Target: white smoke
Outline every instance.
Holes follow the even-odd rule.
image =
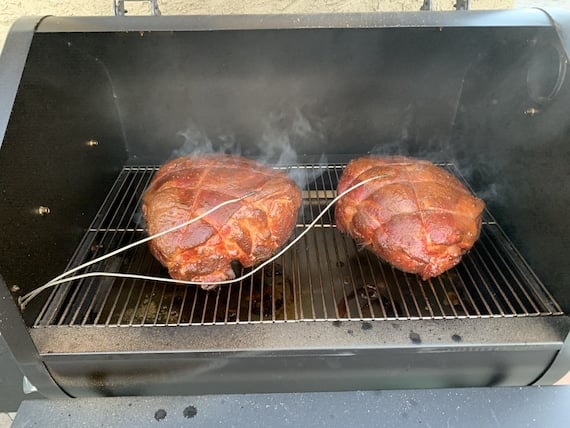
[[[188,126],[185,130],[179,132],[176,134],[184,139],[183,144],[172,152],[172,158],[176,157],[214,153],[223,153],[240,154],[240,149],[236,142],[233,133],[221,133],[213,137],[215,141],[215,145],[207,134],[191,120]]]
[[[326,158],[324,154],[326,141],[321,120],[309,120],[298,107],[292,109],[271,111],[261,118],[258,136],[252,143],[246,144],[246,147],[252,147],[256,151],[248,150],[247,155],[252,154],[251,158],[270,166],[285,167],[296,166],[301,162],[304,154],[300,155],[298,151],[308,147],[313,150],[320,147],[323,154],[317,164],[317,168],[293,168],[289,170],[289,176],[301,187],[305,187],[307,181],[316,179],[320,172],[318,167],[326,164]],[[183,144],[172,152],[172,158],[176,157],[214,153],[242,154],[241,146],[237,143],[234,133],[226,132],[211,136],[191,119],[188,127],[182,131],[178,131],[177,136],[183,137]]]

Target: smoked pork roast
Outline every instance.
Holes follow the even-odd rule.
[[[485,205],[483,201],[473,196],[453,175],[429,162],[405,157],[368,156],[352,160],[347,166],[336,189],[339,194],[356,184],[370,177],[380,177],[350,192],[338,201],[335,208],[336,225],[341,232],[346,232],[358,242],[395,267],[403,271],[418,274],[424,279],[437,276],[459,263],[461,258],[473,245],[480,235],[481,217]]]
[[[279,247],[285,243],[293,231],[301,201],[301,192],[297,185],[284,173],[239,156],[217,154],[177,158],[163,165],[155,175],[143,197],[142,211],[150,236],[187,221],[228,200],[241,197],[251,192],[245,199],[222,207],[200,220],[150,241],[150,251],[168,270],[171,278],[204,282],[203,289],[213,288],[207,283],[236,278],[230,262],[239,261],[244,268],[252,266],[271,257]]]

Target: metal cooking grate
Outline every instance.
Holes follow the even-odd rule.
[[[368,320],[470,318],[559,315],[563,313],[560,307],[530,269],[488,212],[484,214],[481,238],[458,266],[436,278],[424,282],[417,276],[400,272],[367,251],[359,250],[354,241],[336,230],[331,209],[304,238],[278,260],[250,278],[209,292],[194,287],[150,281],[112,278],[88,278],[54,288],[33,326],[90,325],[109,326],[183,325],[286,322],[312,320]],[[140,210],[141,198],[157,167],[124,167],[68,267],[76,266],[146,236]],[[304,178],[303,202],[295,232],[299,234],[332,199],[344,165],[300,165],[287,168],[289,173]],[[152,256],[144,244],[92,266],[86,270],[127,272],[168,277],[167,272]],[[459,177],[452,163],[443,166]]]

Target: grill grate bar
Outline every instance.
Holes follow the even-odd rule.
[[[119,207],[126,204],[129,209],[138,191],[142,191],[146,185],[140,186],[140,181],[135,179],[130,180],[124,180],[123,183],[119,183],[119,189],[115,198],[112,199],[112,207]],[[116,234],[106,230],[98,244],[95,237],[90,240],[91,244],[90,249],[93,254],[91,258],[96,258],[100,256],[104,253],[105,245],[103,244],[111,235],[111,241],[115,238]],[[123,210],[116,209],[108,211],[105,211],[101,217],[101,222],[106,221],[121,223],[123,219],[132,210],[128,209]],[[70,299],[73,302],[80,291],[84,302],[86,297],[90,295],[94,286],[96,290],[100,288],[94,285],[95,279],[87,279],[84,283],[84,288],[76,287]],[[75,312],[70,321],[67,318],[68,313],[73,309],[73,305],[67,305],[60,316],[59,325],[70,323],[74,324],[82,308],[81,301],[76,307]],[[110,259],[109,261],[104,261],[98,264],[89,267],[87,271],[93,271],[105,266],[112,268],[117,267],[117,260]],[[129,235],[120,235],[120,242],[123,246],[123,240],[129,238]]]
[[[485,243],[482,247],[485,252],[486,253],[491,264],[502,279],[501,282],[506,284],[511,294],[518,304],[524,311],[528,315],[536,315],[540,312],[538,308],[534,303],[525,289],[521,285],[520,280],[513,273],[512,269],[506,264],[504,259],[500,252],[496,252],[496,248],[491,240],[489,240],[487,234],[483,238]],[[512,287],[511,282],[511,278],[517,284],[520,291],[526,300],[533,307],[533,313],[530,313],[522,300]],[[502,265],[506,266],[507,271],[510,278],[506,277],[505,272],[500,268],[495,260],[495,258],[501,259]],[[491,254],[491,248],[495,254]]]
[[[511,277],[517,284],[520,291],[538,313],[533,315],[541,314],[541,310],[536,306],[548,307],[553,306],[553,314],[560,314],[563,312],[560,306],[542,283],[537,278],[517,251],[507,242],[502,242],[502,251],[498,248],[501,240],[495,237],[499,232],[503,233],[498,227],[494,229],[490,229],[487,238],[488,244],[486,248],[492,248],[497,257],[501,260],[508,271]],[[522,276],[517,275],[507,261],[508,255],[514,258],[520,259],[521,263],[518,270]],[[531,297],[530,292],[540,302],[538,303]],[[497,266],[497,270],[503,271]],[[524,287],[528,282],[528,288]],[[516,294],[513,289],[514,296]]]
[[[339,300],[339,294],[335,285],[334,276],[341,277],[343,276],[341,269],[345,266],[346,260],[345,258],[341,258],[339,254],[339,247],[337,234],[334,233],[328,238],[332,238],[332,247],[334,250],[334,270],[331,270],[331,281],[329,282],[330,296],[332,296],[335,319],[342,318],[337,303]],[[340,179],[339,169],[330,170],[332,169],[327,169],[323,175],[327,177],[328,183],[337,183]],[[327,224],[334,224],[334,217],[330,210],[326,214]],[[346,295],[343,287],[342,291],[344,303],[347,307]],[[325,244],[325,252],[330,253],[329,246]],[[331,171],[335,173],[333,177]],[[337,275],[332,275],[333,271]],[[327,185],[322,187],[327,188]],[[331,184],[331,187],[335,187]]]
[[[455,291],[448,291],[442,277],[445,275],[440,276],[429,280],[431,285],[435,281],[439,286],[443,293],[444,298],[443,305],[449,307],[452,313],[453,317],[457,318],[459,315],[455,307],[455,302],[460,306],[463,313],[467,313],[467,310],[463,301],[458,299],[456,300],[451,297],[457,296],[457,290],[453,287]],[[480,315],[477,310],[476,315]]]
[[[479,280],[474,283],[477,285],[482,283],[482,287],[477,286],[478,292],[480,289],[480,295],[487,295],[492,301],[496,311],[490,309],[490,313],[498,312],[499,315],[504,316],[506,315],[502,307],[498,301],[496,297],[496,292],[490,286],[486,278],[482,275],[480,267],[475,263],[475,259],[473,257],[469,257],[464,264],[465,268],[470,271],[470,275],[473,274],[473,276]],[[476,254],[475,249],[470,250],[474,254]]]
[[[198,295],[199,295],[196,289],[193,289],[193,299],[191,308],[191,312],[189,318],[187,322],[188,324],[192,324],[192,320],[194,320],[194,317],[197,312],[196,311],[198,304]],[[241,290],[241,284],[240,286],[240,292]]]
[[[315,295],[316,291],[314,289],[312,276],[310,274],[308,277],[309,298],[310,304],[310,318],[316,318],[315,301]],[[318,277],[321,277],[321,262],[318,249],[318,244],[316,240],[317,239],[315,234],[311,234],[313,240],[315,251],[314,253],[318,268]],[[311,185],[309,178],[305,176],[305,185],[304,187],[309,189],[306,193],[315,195],[314,200],[317,204],[321,201],[318,200],[318,191],[312,191],[310,187]],[[305,237],[302,241],[303,245],[305,261],[309,256],[309,238]],[[314,203],[308,204],[309,212],[309,218],[314,218],[315,214],[313,210]],[[305,213],[303,213],[303,228],[306,228],[310,222],[306,218]]]
[[[442,305],[441,301],[435,288],[433,282],[434,281],[430,278],[427,282],[429,285],[431,292],[433,295],[441,316],[445,318],[449,317],[449,316],[444,309]],[[455,317],[458,314],[454,313]]]
[[[325,311],[324,314],[327,319],[329,313],[335,313],[334,317],[338,319],[338,309],[336,303],[336,296],[334,284],[335,282],[335,275],[338,269],[339,259],[331,256],[330,248],[336,248],[335,234],[332,234],[333,242],[330,244],[331,233],[323,233],[324,243],[321,247],[324,251],[327,264],[327,269],[323,269],[326,277],[325,282],[328,286],[323,286],[322,304]],[[318,178],[318,184],[321,189],[331,188],[326,184],[333,182],[331,175],[331,170],[327,168]],[[319,206],[322,211],[328,204],[337,195],[333,192],[326,192],[319,200]],[[330,208],[322,218],[319,225],[326,228],[326,225],[334,225],[333,215]],[[332,299],[332,309],[327,309],[328,301]]]
[[[357,299],[357,294],[354,283],[354,276],[352,270],[352,265],[349,254],[350,254],[345,237],[341,235],[336,244],[336,248],[341,251],[337,254],[338,260],[345,260],[344,266],[349,272],[343,276],[342,291],[343,299],[345,304],[344,311],[341,311],[341,317],[346,316],[347,319],[355,319],[351,312],[351,306],[348,301],[352,298]],[[350,285],[351,290],[347,295],[346,285]],[[362,318],[362,316],[359,305],[357,304],[360,318]],[[337,170],[337,179],[341,179]],[[353,243],[349,244],[352,245],[356,248]]]
[[[404,276],[404,282],[406,283],[409,294],[416,310],[417,316],[420,317],[422,316],[422,311],[419,304],[418,299],[418,297],[423,291],[420,286],[420,291],[417,293],[415,293],[411,285],[410,278],[409,276]]]
[[[508,307],[511,313],[516,312],[516,310],[514,306],[507,297],[505,292],[503,288],[505,286],[512,291],[512,288],[510,284],[499,269],[496,273],[501,276],[505,280],[500,283],[505,285],[503,286],[499,284],[496,278],[492,273],[489,266],[482,257],[481,253],[478,248],[474,248],[473,252],[480,261],[484,271],[488,273],[491,281],[493,285],[491,286],[493,290],[497,290],[505,303]],[[520,305],[523,310],[525,315],[528,315],[528,310],[524,306],[516,294],[513,294],[513,296],[517,301]],[[481,245],[480,248],[486,249],[486,245]],[[494,263],[492,259],[490,261]]]
[[[181,300],[181,305],[179,311],[178,317],[177,318],[176,325],[181,325],[182,323],[182,319],[186,301],[187,303],[187,299],[189,287],[183,287],[184,292],[182,297]],[[228,301],[228,308],[226,311],[227,314],[229,310],[229,298]],[[226,314],[226,320],[225,320],[227,323],[227,316]],[[230,288],[231,290],[231,286],[230,284]]]
[[[381,317],[386,318],[388,317],[388,313],[384,302],[382,296],[381,288],[379,284],[379,280],[377,278],[377,274],[373,268],[373,264],[371,260],[371,254],[368,252],[366,252],[366,260],[368,268],[371,274],[373,288],[370,289],[373,293],[372,297],[375,302],[378,302],[378,305],[382,314]]]
[[[126,318],[134,318],[139,308],[136,304],[132,310],[131,309],[132,313],[130,317],[128,315],[129,310],[132,306],[131,300],[133,296],[137,294],[135,289],[136,285],[135,282],[129,279],[125,279],[123,282],[124,288],[122,289],[126,289],[126,296],[122,305],[122,308],[118,316],[117,324],[124,324],[123,320]],[[135,261],[137,260],[133,260],[128,264],[127,272],[132,272],[141,271],[145,265],[145,261],[149,262],[148,261],[148,257],[146,255],[140,258],[136,264]],[[143,287],[139,287],[139,295],[143,291]],[[128,325],[132,325],[132,321],[128,321]],[[140,301],[140,298],[137,298],[137,301]]]
[[[364,290],[360,292],[360,297],[364,300],[365,308],[369,308],[370,312],[370,317],[375,319],[377,317],[375,313],[370,294],[371,285],[367,280],[360,289]],[[358,271],[360,274],[360,278],[364,278],[368,279],[368,276],[364,269],[361,258],[357,258]],[[361,312],[360,317],[363,318],[362,310]]]
[[[422,296],[425,302],[425,310],[426,308],[431,318],[435,317],[435,315],[430,303],[430,301],[427,296],[424,287],[423,283],[416,275],[416,281],[419,288]],[[408,281],[409,281],[409,277],[406,277]]]
[[[326,213],[300,242],[274,262],[247,279],[208,292],[199,288],[162,283],[156,280],[143,281],[126,278],[87,278],[53,289],[35,321],[34,327],[73,325],[92,326],[200,325],[296,322],[301,321],[478,318],[557,315],[563,314],[561,308],[509,241],[490,213],[485,211],[481,237],[459,265],[438,277],[423,281],[417,276],[400,272],[357,245],[351,238],[335,229],[334,208]],[[143,193],[158,168],[128,166],[120,174],[71,261],[69,269],[146,236],[140,212]],[[335,190],[345,165],[296,165],[285,169],[304,174],[303,203],[293,235],[301,233],[336,195]],[[156,276],[168,276],[166,271],[152,256],[145,244],[87,268],[84,272],[101,270],[140,273]],[[444,164],[448,171],[460,176],[452,164]],[[247,269],[236,267],[237,272],[247,273]]]
[[[146,287],[147,284],[145,282],[140,288],[136,302],[134,305],[134,308],[130,317],[128,323],[129,326],[133,326],[135,323],[136,315],[138,311],[139,311],[144,298],[144,291]]]
[[[224,313],[224,323],[227,324],[230,320],[230,303],[231,299],[227,299],[226,302]],[[231,297],[233,290],[233,284],[229,284],[228,287],[228,293]],[[186,291],[189,287],[185,287]]]
[[[122,194],[123,201],[130,194],[127,205],[131,214],[128,218],[131,222],[135,217],[137,212],[137,208],[140,204],[143,191],[148,185],[152,176],[153,169],[147,169],[138,172],[133,178],[131,185],[135,189],[132,192],[129,187],[124,190],[120,189],[118,194]],[[97,290],[82,320],[81,325],[87,325],[93,311],[97,311],[95,318],[95,323],[97,323],[101,313],[100,308],[103,308],[107,302],[114,284],[111,279],[107,279],[106,285],[97,287]],[[113,229],[104,231],[99,242],[96,246],[97,250],[93,258],[101,256],[105,247],[104,243],[108,242],[109,247],[113,246],[116,236],[120,237],[118,244],[113,249],[117,247],[123,246],[134,241],[139,234],[128,234],[122,233],[118,236],[119,230]],[[126,216],[128,210],[124,210],[123,214],[118,222],[120,224]],[[97,279],[93,278],[89,280],[90,286],[97,283]],[[110,224],[115,224],[114,219],[119,211],[115,211]],[[106,224],[106,220],[102,220],[102,224]],[[92,270],[96,270],[94,265]],[[137,174],[139,177],[135,179]],[[139,195],[138,199],[135,195]]]
[[[470,271],[467,266],[467,260],[464,260],[461,267],[457,268],[457,274],[461,281],[464,290],[468,290],[468,284],[472,284],[471,290],[472,289],[476,291],[476,295],[486,310],[488,315],[492,314],[493,312],[487,301],[484,296],[475,278]],[[480,307],[476,302],[477,300],[473,299],[471,293],[469,293],[472,303],[474,307]],[[464,278],[465,274],[470,279],[466,282]],[[458,300],[460,298],[460,294],[458,293],[456,294]],[[446,272],[447,276],[450,277],[451,276],[449,272]]]
[[[393,267],[390,267],[390,271],[392,274],[393,279],[394,277],[394,283],[399,293],[402,304],[403,304],[407,319],[412,319],[413,317],[409,309],[409,303],[404,295],[404,290],[402,286],[398,277],[398,274]]]
[[[312,234],[315,248],[315,257],[319,268],[318,273],[319,283],[320,305],[324,317],[328,319],[328,311],[326,303],[326,294],[324,285],[325,279],[324,280],[325,272],[331,272],[332,268],[329,257],[328,256],[327,245],[321,246],[319,249],[319,244],[317,238],[317,234]],[[325,207],[328,199],[335,196],[330,194],[332,192],[319,192],[317,188],[318,183],[316,179],[314,184],[316,196],[316,200],[319,207]],[[311,216],[312,218],[316,217],[319,213],[313,211],[313,206],[311,203]],[[313,318],[317,317],[317,311],[315,311],[314,298],[312,298],[313,304]],[[322,216],[318,224],[323,227],[325,223]],[[323,269],[321,260],[326,261],[326,268]],[[324,258],[321,255],[321,250],[325,250]],[[310,257],[309,253],[306,257]],[[310,182],[307,187],[310,187]],[[323,196],[324,200],[320,197]]]
[[[387,291],[390,302],[391,308],[394,315],[395,319],[400,319],[402,312],[402,308],[396,304],[396,301],[392,292],[392,289],[390,281],[388,281],[385,269],[384,268],[379,259],[376,259],[376,264],[380,267],[380,271],[382,275],[384,285]]]

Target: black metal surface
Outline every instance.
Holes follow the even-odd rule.
[[[174,427],[187,426],[280,427],[298,426],[309,427],[362,427],[382,425],[388,427],[518,427],[529,426],[559,428],[566,427],[570,414],[570,386],[553,387],[440,389],[431,391],[418,390],[396,391],[366,391],[326,393],[280,394],[267,395],[249,394],[210,396],[178,396],[131,397],[25,402],[19,409],[12,428],[37,426],[48,427],[73,427],[83,424],[98,426]]]
[[[42,17],[26,17],[18,20],[11,28],[1,52],[0,71],[0,94],[3,101],[0,105],[0,146],[1,146],[11,112],[11,106],[13,105],[25,65],[36,25],[41,21]]]
[[[361,13],[260,15],[188,16],[134,17],[49,17],[38,28],[38,32],[54,33],[75,32],[176,31],[189,31],[238,30],[325,28],[413,28],[440,27],[444,28],[459,27],[549,27],[551,23],[545,13],[537,9],[518,9],[512,10],[471,11],[405,12]]]
[[[92,203],[97,199],[101,203],[106,193],[106,187],[111,186],[126,159],[124,135],[121,131],[121,120],[114,107],[111,87],[104,67],[96,62],[78,72],[82,65],[94,59],[68,46],[65,53],[52,54],[34,39],[28,51],[24,51],[26,64],[17,77],[9,80],[18,92],[9,109],[9,119],[0,150],[0,181],[2,210],[0,222],[3,238],[0,254],[1,274],[10,287],[17,286],[21,294],[33,288],[38,274],[32,266],[39,267],[44,274],[55,274],[65,266],[97,209]],[[8,37],[5,50],[9,53],[12,48],[12,39]],[[50,214],[41,216],[39,207],[48,207]],[[2,63],[10,63],[10,56],[2,56]]]
[[[91,325],[110,326],[229,324],[260,322],[311,321],[463,318],[562,315],[562,310],[510,243],[490,214],[485,212],[481,238],[458,267],[437,278],[422,282],[416,275],[404,274],[379,261],[375,256],[359,249],[352,240],[336,231],[333,213],[329,211],[306,237],[287,253],[252,277],[211,292],[173,284],[162,284],[158,281],[103,277],[80,280],[55,288],[33,326]],[[126,167],[119,176],[69,266],[73,268],[143,238],[145,230],[141,212],[141,198],[157,167]],[[336,195],[335,190],[345,165],[305,165],[287,168],[290,174],[305,176],[302,206],[294,236],[302,232]],[[167,273],[149,253],[148,245],[144,244],[78,272],[95,271],[140,274],[168,278]],[[451,163],[444,167],[457,175],[457,171]]]
[[[0,392],[0,411],[14,411],[23,397],[22,382],[24,376],[43,392],[30,394],[29,398],[37,398],[45,394],[55,397],[64,397],[65,395],[52,379],[42,362],[29,334],[21,314],[12,298],[11,288],[16,284],[6,282],[0,270]],[[0,149],[4,150],[2,142],[22,75],[36,25],[42,20],[38,17],[27,17],[20,20],[13,25],[4,44],[0,64],[0,124]],[[1,228],[2,238],[0,252],[2,261],[0,265],[3,272],[6,268],[6,256],[9,252],[9,233],[5,226]],[[6,189],[2,187],[2,202],[5,203]],[[3,209],[1,216],[6,215]]]
[[[544,372],[533,384],[540,385],[551,385],[553,384],[563,377],[568,374],[570,362],[570,337],[566,337],[561,348],[556,357]]]
[[[568,59],[570,56],[570,11],[563,9],[541,9],[549,18],[551,22],[553,27],[557,33],[559,37],[561,45],[563,46]]]
[[[36,393],[30,394],[26,396],[23,391],[23,379],[24,375],[21,371],[19,366],[11,352],[4,338],[0,334],[0,391],[3,391],[0,395],[0,412],[14,412],[18,409],[20,402],[26,398],[31,399],[43,398],[42,394]]]
[[[357,321],[256,324],[205,325],[198,327],[88,328],[68,327],[33,329],[31,334],[54,379],[73,397],[131,395],[322,391],[366,389],[431,388],[470,386],[516,386],[532,384],[556,357],[569,326],[568,317],[528,317],[516,318],[422,320],[397,320],[386,322]]]
[[[19,311],[11,296],[8,287],[0,275],[0,299],[2,306],[0,313],[0,338],[7,347],[5,354],[0,348],[0,359],[2,363],[0,370],[0,390],[10,391],[14,387],[13,393],[8,397],[4,397],[0,402],[0,411],[13,411],[25,393],[31,398],[37,398],[45,396],[56,398],[68,397],[56,383],[45,366],[29,334]],[[31,388],[26,391],[24,387],[24,378]]]

